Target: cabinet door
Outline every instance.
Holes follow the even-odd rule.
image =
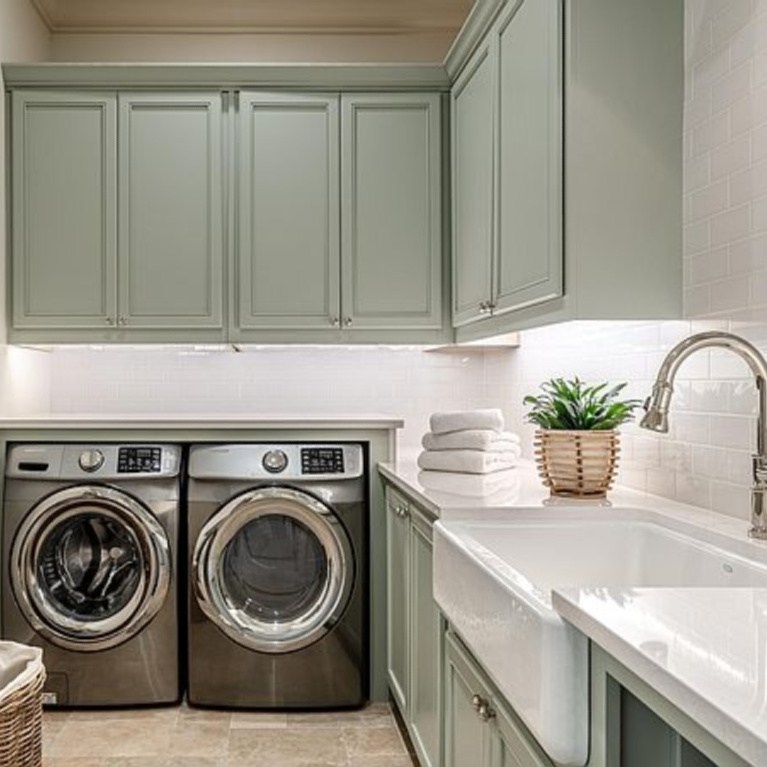
[[[239,257],[238,318],[241,329],[327,329],[338,325],[340,268],[339,225],[339,133],[337,96],[260,93],[241,93],[239,113]]]
[[[439,767],[441,735],[440,718],[441,682],[441,620],[439,610],[433,598],[433,581],[432,572],[433,554],[431,524],[417,512],[413,510],[410,541],[411,563],[411,691],[410,712],[411,732],[422,767]]]
[[[440,329],[442,325],[441,139],[440,98],[438,94],[394,94],[342,96],[342,251],[343,269],[342,306],[345,326],[353,328],[421,328]]]
[[[457,327],[483,317],[482,307],[491,300],[491,267],[493,251],[494,104],[495,64],[495,51],[490,41],[485,41],[475,53],[454,85],[452,92],[452,174],[453,196],[452,230],[453,250],[453,301],[452,309],[453,325]]]
[[[119,323],[129,327],[151,328],[220,328],[223,324],[223,242],[222,215],[223,207],[221,94],[143,94],[121,93],[119,97],[120,122],[119,153]]]
[[[409,688],[410,661],[409,652],[410,630],[410,568],[409,545],[410,528],[408,504],[389,488],[386,495],[387,522],[387,673],[390,689],[404,717],[408,719],[409,703]]]
[[[112,94],[61,92],[15,91],[13,95],[12,174],[12,216],[13,324],[15,328],[103,328],[113,323],[116,315],[116,97]]]
[[[517,0],[511,3],[497,24],[498,71],[498,150],[495,205],[497,237],[493,295],[494,312],[498,313],[545,301],[562,294],[562,67],[561,0]]]
[[[504,703],[495,698],[492,702],[493,712],[492,767],[554,767],[551,762],[523,726],[519,723],[511,712],[505,707]]]
[[[474,702],[476,695],[487,701],[491,695],[481,679],[479,673],[469,658],[458,646],[452,635],[448,633],[445,646],[445,767],[490,767],[492,754],[492,729],[489,723],[479,717]]]

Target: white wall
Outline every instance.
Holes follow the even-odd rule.
[[[225,34],[91,34],[55,33],[52,39],[51,59],[60,62],[76,61],[97,62],[230,62],[269,63],[288,62],[384,62],[441,63],[452,41],[453,35],[445,32],[415,34],[345,35]]]

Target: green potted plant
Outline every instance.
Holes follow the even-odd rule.
[[[532,406],[527,416],[528,420],[538,426],[535,437],[535,454],[539,472],[545,484],[554,496],[593,498],[605,497],[613,482],[617,467],[619,448],[618,427],[632,419],[641,400],[618,398],[626,386],[625,382],[611,388],[607,382],[589,387],[576,376],[573,380],[555,378],[541,384],[541,395],[524,397],[524,403]]]

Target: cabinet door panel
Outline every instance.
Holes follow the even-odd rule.
[[[493,251],[494,82],[495,53],[489,41],[485,42],[477,51],[454,86],[452,94],[453,224],[453,326],[459,326],[482,317],[479,304],[489,301],[491,294],[491,267]]]
[[[448,634],[446,639],[445,652],[445,767],[490,767],[491,751],[491,726],[479,718],[472,701],[475,694],[489,700],[490,694],[465,654],[461,652],[452,636]]]
[[[439,610],[433,598],[433,581],[432,574],[433,552],[429,523],[420,520],[414,513],[411,531],[411,594],[412,598],[411,615],[411,721],[413,737],[423,767],[437,767],[440,763],[440,708],[441,686],[440,681],[441,659],[440,655],[441,623]]]
[[[120,93],[120,241],[120,320],[130,327],[221,327],[223,322],[222,299],[222,273],[223,269],[221,103],[221,94],[136,94]]]
[[[240,103],[240,162],[239,320],[241,328],[331,328],[339,313],[340,253],[339,238],[339,151],[338,96],[244,93]]]
[[[342,96],[342,250],[344,281],[342,306],[344,316],[352,321],[352,328],[442,328],[441,151],[440,96],[436,94]]]
[[[516,0],[500,19],[497,31],[498,61],[498,173],[496,185],[497,257],[493,293],[496,313],[540,302],[562,294],[562,178],[561,9],[560,0]]]
[[[387,653],[387,673],[390,689],[397,702],[404,717],[408,717],[409,705],[409,693],[410,655],[409,651],[410,631],[410,589],[409,522],[406,502],[389,489],[386,500],[387,522],[387,623],[388,630]]]
[[[12,181],[13,229],[13,323],[16,328],[102,328],[113,321],[116,313],[115,276],[116,250],[116,100],[113,94],[28,92],[17,91],[13,93]]]
[[[514,715],[496,698],[493,703],[495,713],[493,739],[492,744],[493,756],[492,763],[493,767],[553,767],[551,762],[530,735],[515,719]]]

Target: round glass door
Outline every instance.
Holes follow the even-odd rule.
[[[250,649],[273,653],[289,652],[311,644],[327,633],[341,616],[347,604],[354,576],[352,551],[344,528],[329,508],[312,496],[293,489],[269,487],[249,492],[234,499],[216,513],[201,531],[193,556],[193,576],[198,602],[205,615],[231,638]]]
[[[37,631],[55,644],[78,650],[100,650],[125,642],[150,621],[161,607],[168,590],[170,577],[170,548],[165,531],[151,512],[131,496],[113,488],[97,486],[80,486],[55,493],[30,512],[14,541],[11,566],[11,579],[15,597],[26,618]]]

